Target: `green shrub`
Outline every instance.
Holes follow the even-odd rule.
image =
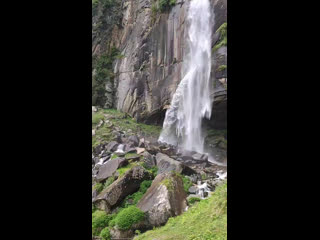
[[[109,222],[109,227],[114,227],[116,225],[115,220],[115,218],[113,219]]]
[[[97,183],[94,187],[94,189],[98,192],[96,193],[100,193],[103,189],[103,184],[99,183]]]
[[[152,180],[144,180],[140,185],[140,187],[138,191],[126,197],[122,205],[123,207],[127,207],[131,205],[136,205],[143,196],[148,189],[151,185],[152,184]]]
[[[170,9],[170,7],[175,5],[176,4],[176,0],[159,0],[159,8],[161,12],[165,12],[163,11]]]
[[[156,166],[150,167],[149,168],[145,162],[143,164],[142,162],[142,167],[144,167],[147,171],[153,175],[154,178],[156,176],[158,171],[158,167]]]
[[[133,224],[137,223],[143,220],[145,216],[145,213],[135,206],[128,206],[130,207],[126,208],[119,212],[115,218],[115,225],[121,230],[127,230],[131,228]]]
[[[111,215],[108,215],[103,211],[98,210],[92,213],[92,232],[94,236],[98,236],[101,230],[107,226],[108,226],[109,222],[115,216]]]
[[[101,231],[100,236],[103,240],[111,240],[111,236],[110,231],[108,227],[105,228]]]
[[[191,197],[188,201],[188,203],[192,205],[193,204],[196,202],[202,201],[201,200],[201,199],[197,197]]]
[[[112,177],[109,177],[106,181],[104,185],[104,189],[108,187],[110,185],[115,181],[115,177],[111,176]]]
[[[188,193],[189,189],[193,184],[189,178],[185,176],[182,176],[183,184],[185,192]]]
[[[151,185],[152,184],[152,180],[145,180],[141,183],[139,191],[143,193],[144,194]]]
[[[111,158],[110,159],[112,160],[118,158],[118,155],[116,154],[112,154]]]
[[[128,164],[128,165],[121,168],[117,169],[118,174],[119,172],[119,177],[123,176],[126,172],[130,170],[134,165],[132,164]]]

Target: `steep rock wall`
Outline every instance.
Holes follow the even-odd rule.
[[[162,124],[166,110],[181,79],[181,74],[184,51],[184,42],[186,31],[186,17],[190,0],[177,0],[175,6],[163,13],[151,11],[154,0],[122,0],[114,14],[121,12],[122,17],[120,21],[94,39],[93,54],[99,54],[113,46],[117,47],[121,52],[122,57],[114,62],[114,75],[112,101],[113,107],[128,113],[139,121],[156,124]],[[226,46],[223,46],[213,53],[212,82],[214,86],[214,100],[212,119],[207,124],[217,128],[226,128],[226,102],[227,98],[226,83],[226,69],[215,71],[221,66],[226,64]],[[227,21],[227,0],[211,0],[215,18],[215,25],[213,25],[213,45],[217,44],[221,34],[216,30]],[[106,83],[106,88],[110,89],[110,83]],[[109,21],[111,16],[106,16]]]

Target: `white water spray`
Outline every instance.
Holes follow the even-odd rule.
[[[201,130],[201,125],[203,117],[210,118],[212,106],[212,99],[210,96],[212,84],[210,83],[211,61],[211,19],[215,19],[211,14],[209,0],[192,0],[190,3],[187,20],[189,26],[188,35],[186,41],[188,54],[184,57],[182,79],[173,97],[170,108],[167,110],[161,134],[159,138],[159,142],[165,142],[174,145],[181,144],[183,149],[192,150],[203,153],[204,141]]]

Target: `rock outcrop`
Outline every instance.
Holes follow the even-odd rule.
[[[177,175],[173,173],[163,173],[158,175],[154,180],[151,186],[136,206],[146,213],[146,223],[147,227],[159,226],[165,224],[170,217],[177,216],[181,214],[186,210],[187,204],[186,200],[187,196],[184,190],[183,186],[183,182],[181,178]]]
[[[109,187],[104,190],[95,198],[93,203],[97,206],[97,208],[105,211],[108,213],[115,207],[127,196],[135,192],[139,189],[141,183],[145,180],[150,180],[151,178],[150,173],[140,166],[135,166],[121,177],[111,184]]]
[[[115,60],[113,69],[114,73],[113,85],[106,83],[106,92],[111,93],[107,102],[112,102],[112,107],[128,113],[139,121],[155,124],[162,124],[166,110],[181,79],[183,58],[185,49],[186,29],[186,17],[190,0],[177,0],[175,5],[167,12],[151,12],[152,1],[146,0],[123,0],[112,7],[113,13],[102,18],[102,13],[107,14],[110,10],[99,7],[100,11],[93,12],[93,47],[92,52],[95,57],[109,51],[112,46],[117,48],[121,53],[121,57]],[[226,46],[222,46],[213,54],[212,83],[215,87],[213,94],[214,101],[212,118],[209,124],[219,128],[226,128],[226,107],[227,93],[226,86],[227,72],[225,67],[227,63],[227,55]],[[219,44],[221,33],[217,29],[227,21],[227,0],[211,0],[214,19],[212,42],[213,46]]]

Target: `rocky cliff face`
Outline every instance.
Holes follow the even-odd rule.
[[[157,124],[162,124],[166,110],[181,79],[181,74],[184,52],[184,42],[186,31],[186,14],[190,0],[177,0],[175,5],[164,11],[156,10],[157,0],[105,0],[104,2],[114,2],[110,8],[104,4],[98,4],[93,12],[93,41],[92,52],[93,56],[98,58],[109,51],[113,46],[121,52],[120,56],[113,61],[112,69],[113,73],[111,78],[105,80],[104,85],[105,89],[102,101],[106,107],[113,107],[129,114],[141,122]],[[227,60],[227,50],[226,43],[221,45],[223,32],[219,29],[227,20],[227,0],[211,0],[214,20],[212,41],[214,50],[213,57],[212,83],[214,87],[213,95],[214,99],[212,119],[207,123],[213,127],[221,130],[226,128],[227,76],[226,70]],[[96,69],[93,65],[93,75]]]

